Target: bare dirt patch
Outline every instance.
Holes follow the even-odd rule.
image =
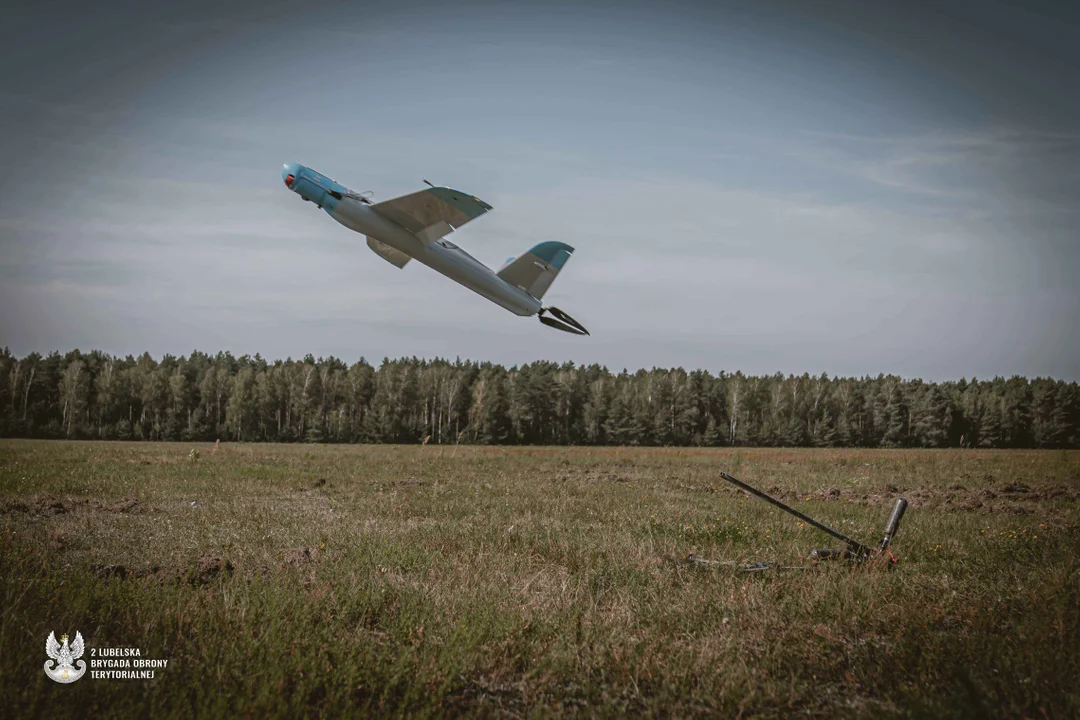
[[[111,503],[106,503],[98,501],[92,502],[91,505],[96,508],[108,512],[130,514],[142,514],[159,512],[159,509],[152,505],[145,503],[134,497],[130,497]]]
[[[220,557],[207,555],[200,558],[190,570],[184,579],[190,584],[197,585],[204,585],[223,575],[230,576],[234,573],[235,569],[232,563],[228,560]]]
[[[795,500],[836,501],[868,506],[875,506],[894,502],[896,497],[906,497],[915,507],[940,509],[951,512],[960,511],[1022,515],[1032,514],[1034,505],[1046,501],[1074,502],[1080,499],[1080,489],[1061,484],[1056,484],[1034,487],[1022,482],[1015,481],[1008,483],[1002,483],[993,488],[970,489],[963,485],[957,484],[944,488],[903,488],[890,484],[883,487],[884,493],[850,488],[823,488]],[[790,498],[794,494],[771,487],[769,493],[780,499]]]
[[[320,477],[307,485],[294,488],[296,492],[304,493],[326,487],[333,488],[333,484],[328,484],[326,478]]]
[[[280,565],[296,567],[317,562],[320,556],[320,550],[313,546],[308,546],[289,549],[282,553]]]
[[[0,504],[0,515],[20,513],[42,516],[49,516],[67,513],[71,511],[79,504],[85,504],[85,501],[78,502],[49,495],[37,495],[22,499],[12,499]]]
[[[94,499],[81,499],[61,498],[50,495],[37,495],[22,499],[17,498],[0,503],[0,515],[20,513],[39,516],[51,516],[69,513],[81,507],[87,507],[104,512],[126,514],[141,514],[159,512],[160,509],[135,497],[128,497],[113,502]]]
[[[134,579],[148,579],[163,584],[179,584],[184,583],[196,586],[206,585],[220,577],[231,577],[236,569],[231,561],[214,555],[203,555],[196,560],[185,565],[161,565],[155,564],[135,569],[122,564],[95,564],[91,566],[92,573],[97,577],[103,579],[117,578],[121,580]]]

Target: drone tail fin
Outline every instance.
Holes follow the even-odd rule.
[[[508,283],[523,290],[537,299],[541,299],[574,251],[573,247],[557,241],[548,241],[535,246],[525,253],[510,262],[497,273],[499,277]]]

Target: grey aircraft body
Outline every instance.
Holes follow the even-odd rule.
[[[497,273],[445,238],[454,230],[491,210],[491,206],[471,195],[451,188],[432,186],[418,192],[377,203],[303,165],[288,162],[282,169],[282,178],[286,186],[305,200],[316,204],[342,225],[366,236],[368,246],[382,258],[401,269],[413,258],[513,313],[522,316],[537,315],[542,323],[573,334],[589,334],[583,326],[558,308],[542,306],[541,299],[575,249],[556,240],[540,243],[519,257],[510,259]]]

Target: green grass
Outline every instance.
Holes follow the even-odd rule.
[[[1080,453],[1056,451],[860,451],[226,445],[1,441],[0,451],[0,668],[5,716],[98,715],[157,716],[532,715],[913,716],[1076,717],[1080,712]],[[718,470],[780,495],[803,511],[866,542],[878,542],[895,496],[912,500],[893,551],[901,560],[893,569],[809,563],[812,547],[836,546],[826,535],[723,483]],[[144,656],[171,660],[151,681],[83,679],[63,687],[44,676],[44,638],[79,630],[89,648],[138,647]],[[809,570],[750,574],[685,562],[689,553],[716,560],[777,560]]]

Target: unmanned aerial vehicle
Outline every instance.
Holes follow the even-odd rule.
[[[379,256],[401,269],[413,258],[519,316],[537,315],[543,324],[572,334],[589,335],[585,327],[558,308],[543,305],[541,299],[575,249],[563,242],[549,241],[538,244],[522,255],[510,259],[497,273],[445,238],[455,230],[491,210],[492,206],[467,193],[427,183],[430,188],[374,204],[367,193],[359,194],[303,165],[288,162],[282,169],[282,178],[286,186],[305,200],[314,203],[342,225],[366,236],[368,246]]]

